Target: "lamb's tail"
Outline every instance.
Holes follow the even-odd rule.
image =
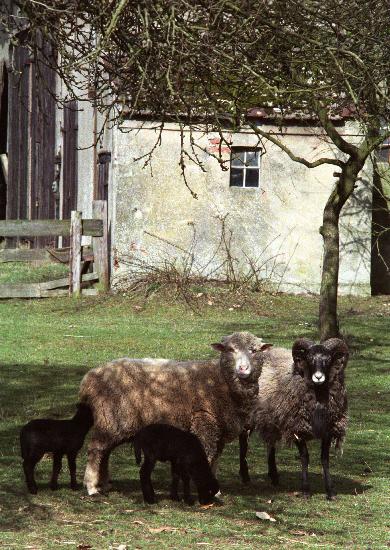
[[[142,460],[141,446],[137,440],[134,440],[133,445],[134,443],[134,453],[136,461],[137,464],[140,465]]]

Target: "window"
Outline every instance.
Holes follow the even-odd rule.
[[[231,151],[230,186],[236,187],[251,188],[259,187],[260,158],[261,150],[259,149],[251,148],[233,147]]]

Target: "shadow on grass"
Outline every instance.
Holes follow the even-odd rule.
[[[52,519],[53,515],[51,508],[43,504],[33,502],[33,498],[26,490],[21,489],[22,483],[19,488],[14,485],[9,484],[5,484],[1,486],[0,497],[0,531],[24,531],[28,526],[37,521],[46,521]]]

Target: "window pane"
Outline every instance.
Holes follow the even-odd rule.
[[[230,186],[235,186],[242,187],[243,185],[243,177],[244,171],[239,169],[232,168],[231,170],[230,177]]]
[[[254,166],[258,167],[259,163],[259,152],[257,151],[248,151],[246,154],[246,166]]]
[[[244,158],[245,152],[243,151],[232,151],[231,156],[231,165],[234,166],[243,166],[244,164]]]
[[[259,183],[259,170],[257,169],[247,169],[246,172],[245,187],[258,187]]]

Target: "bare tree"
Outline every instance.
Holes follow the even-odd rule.
[[[200,124],[208,130],[217,130],[224,142],[224,128],[236,131],[249,124],[260,140],[267,140],[278,146],[293,160],[311,168],[324,164],[334,165],[338,170],[338,176],[324,209],[323,223],[320,229],[324,244],[324,253],[320,305],[320,332],[323,339],[338,335],[337,302],[339,263],[339,216],[344,204],[354,191],[359,174],[368,158],[389,134],[389,91],[390,57],[388,53],[388,31],[390,24],[389,0],[289,0],[202,0],[145,0],[137,2],[129,0],[17,0],[20,13],[4,15],[4,23],[13,34],[13,40],[24,39],[35,52],[37,33],[55,44],[59,53],[56,69],[68,86],[69,92],[82,101],[92,97],[109,122],[121,122],[124,116],[133,119],[146,112],[163,126],[169,119],[193,128]],[[300,112],[303,119],[319,125],[336,152],[334,156],[313,159],[303,158],[287,147],[281,138],[247,119],[248,108],[270,106],[279,108],[277,124],[282,127],[290,112]],[[340,134],[334,122],[335,118],[347,116],[359,125],[361,140],[349,141]],[[182,150],[181,165],[185,166],[186,156],[198,163],[196,144],[191,140],[192,152]],[[223,165],[222,154],[216,155]]]

